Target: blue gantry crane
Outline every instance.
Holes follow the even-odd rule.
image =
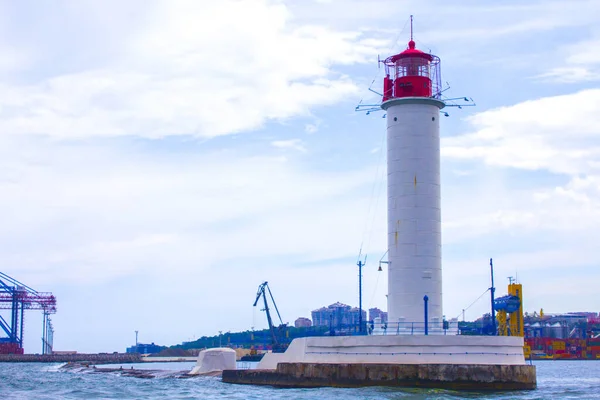
[[[25,310],[41,310],[43,314],[42,354],[48,354],[52,352],[53,338],[53,329],[50,315],[56,313],[56,299],[52,293],[46,292],[39,292],[11,277],[1,272],[0,273],[0,311],[5,310],[10,310],[10,314],[7,321],[0,313],[0,354],[23,354],[23,345],[24,319]]]

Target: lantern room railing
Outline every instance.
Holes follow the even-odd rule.
[[[440,60],[437,56],[425,53],[420,54],[413,54],[405,56],[399,55],[393,56],[381,62],[385,65],[386,78],[384,78],[383,102],[394,98],[409,97],[428,97],[437,99],[441,98],[441,83]]]

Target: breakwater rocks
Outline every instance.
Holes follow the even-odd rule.
[[[112,354],[102,353],[104,354],[47,354],[43,355],[33,354],[25,354],[21,355],[13,354],[0,354],[0,362],[31,362],[54,363],[75,362],[91,364],[133,363],[138,363],[143,361],[139,354],[134,353],[120,354],[122,353]]]
[[[80,363],[75,362],[71,363],[68,363],[61,367],[60,371],[65,372],[91,374],[104,374],[108,373],[128,377],[132,377],[145,379],[162,378],[190,378],[195,376],[189,374],[189,370],[181,371],[142,369],[138,369],[123,367],[114,368],[98,367],[85,363]],[[220,371],[218,375],[220,376]],[[212,376],[217,376],[213,374]]]
[[[464,365],[442,364],[332,364],[310,363],[279,363],[275,370],[223,370],[222,380],[227,383],[265,385],[280,387],[321,387],[325,386],[342,387],[383,386],[437,388],[461,390],[520,390],[536,388],[536,373],[534,365]]]
[[[85,363],[80,363],[75,362],[71,363],[67,363],[59,368],[60,372],[65,372],[91,374],[104,374],[108,373],[127,377],[131,377],[147,379],[160,378],[182,379],[206,377],[221,377],[222,371],[219,370],[206,372],[197,374],[191,374],[189,370],[182,370],[178,371],[168,370],[140,369],[134,369],[132,365],[130,368],[121,366],[117,368],[103,367],[99,367]]]

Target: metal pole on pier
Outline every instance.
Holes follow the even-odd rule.
[[[424,301],[424,334],[427,335],[428,335],[428,302],[429,298],[426,294],[423,299]]]
[[[496,322],[495,318],[494,299],[494,294],[495,290],[494,285],[494,281],[493,262],[491,257],[490,260],[491,282],[490,294],[491,292],[491,308],[492,330],[492,335],[496,335]]]
[[[358,261],[357,266],[358,264],[359,270],[359,333],[363,335],[363,331],[362,310],[362,268],[365,264],[361,261]]]

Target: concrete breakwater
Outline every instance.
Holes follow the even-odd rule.
[[[131,354],[118,354],[46,354],[42,355],[36,354],[25,354],[21,355],[13,354],[0,354],[0,362],[30,362],[53,363],[78,362],[80,363],[99,364],[126,363],[138,363],[143,361],[141,356],[135,353]]]
[[[281,387],[321,387],[325,386],[342,387],[385,386],[439,388],[461,390],[520,390],[536,388],[536,374],[534,365],[468,365],[434,364],[336,364],[311,363],[279,363],[275,370],[223,370],[222,381],[228,383],[262,385]]]

